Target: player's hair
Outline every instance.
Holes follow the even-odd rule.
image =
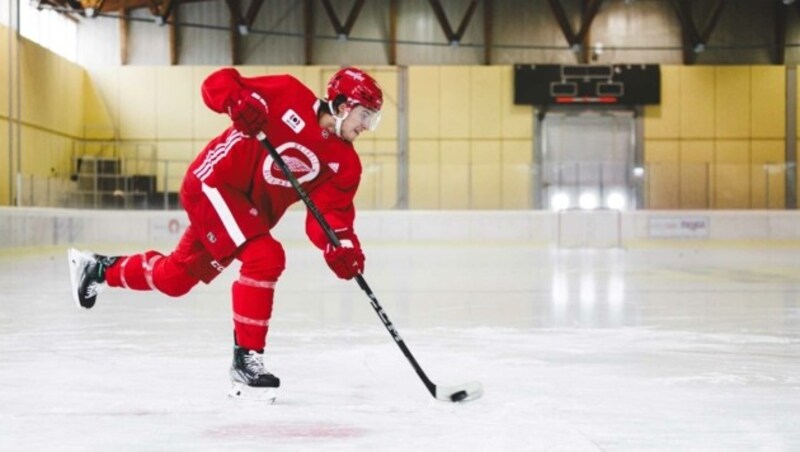
[[[347,100],[346,96],[341,94],[336,96],[332,101],[332,106],[334,110],[337,110],[340,105],[344,104]],[[320,103],[319,114],[325,113],[329,114],[334,115],[334,113],[331,109],[331,104],[328,103],[326,99]]]

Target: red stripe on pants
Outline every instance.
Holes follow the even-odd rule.
[[[265,347],[269,321],[271,317],[273,306],[274,289],[263,285],[257,285],[235,281],[232,288],[234,321],[234,326],[237,344],[241,347],[253,350],[261,350]]]

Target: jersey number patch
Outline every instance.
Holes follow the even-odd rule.
[[[303,120],[292,109],[288,109],[282,117],[282,121],[291,129],[296,133],[300,133],[300,131],[304,128],[305,124]]]

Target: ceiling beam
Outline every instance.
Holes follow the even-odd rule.
[[[263,4],[263,0],[252,0],[249,7],[245,17],[245,23],[248,29],[252,28],[252,26]]]
[[[66,0],[66,4],[71,8],[77,13],[85,17],[85,13],[82,4],[77,0]]]
[[[176,9],[179,0],[164,0],[160,6],[159,11],[162,23],[167,22],[170,18],[174,9]]]
[[[397,65],[397,18],[398,0],[389,0],[389,34],[388,65]]]
[[[179,27],[178,23],[179,19],[179,4],[176,0],[171,10],[170,16],[168,18],[169,27],[168,31],[169,37],[170,65],[179,65],[180,46],[179,37]]]
[[[670,2],[673,7],[683,29],[690,40],[690,43],[695,44],[700,43],[702,40],[691,15],[691,5],[685,0],[670,0]]]
[[[102,10],[106,0],[95,0],[93,1],[85,0],[80,2],[85,11],[88,17],[96,17],[97,12]]]
[[[439,0],[429,0],[429,2],[434,11],[434,13],[438,21],[444,32],[448,42],[453,43],[455,40],[455,35],[451,27],[448,19]]]
[[[98,0],[80,0],[78,10],[88,10],[93,8],[100,12],[108,12],[115,13],[124,8],[130,11],[136,9],[147,8],[153,11],[157,10],[161,12],[157,15],[162,15],[165,10],[165,4],[170,0],[106,0],[102,1]],[[205,1],[208,0],[172,0],[173,2],[190,3]],[[47,3],[53,3],[57,1],[63,4],[68,3],[64,0],[46,0]]]
[[[314,36],[313,31],[313,11],[313,4],[312,0],[304,0],[303,8],[304,22],[304,47],[305,65],[311,65],[313,61],[313,40]]]
[[[493,28],[493,0],[483,0],[484,16],[484,65],[490,65],[492,60]]]
[[[120,57],[121,65],[127,65],[128,61],[128,12],[125,8],[121,8],[119,12],[119,19],[120,51]]]
[[[366,0],[356,0],[348,16],[344,26],[344,31],[346,36],[350,36],[349,35],[364,5]]]
[[[463,37],[477,6],[478,0],[473,0],[471,1],[466,12],[461,21],[457,30],[453,31],[452,27],[442,6],[440,0],[429,0],[429,3],[433,9],[436,17],[448,41],[452,45],[458,45]]]
[[[702,30],[700,38],[701,38],[701,42],[705,45],[708,41],[711,35],[717,24],[726,3],[726,0],[717,0],[714,6],[708,21],[704,29]]]
[[[477,0],[473,0],[470,4],[455,34],[456,40],[460,41],[464,34],[477,6]]]
[[[583,7],[581,27],[576,37],[577,42],[580,45],[579,60],[582,64],[589,64],[595,55],[593,54],[590,33],[593,22],[597,15],[602,4],[603,0],[583,0]]]
[[[240,49],[240,25],[243,25],[244,20],[241,13],[241,9],[240,0],[225,0],[229,10],[230,16],[229,29],[229,33],[231,56],[231,64],[235,66],[242,64]]]
[[[569,46],[571,51],[575,53],[578,61],[585,64],[589,62],[590,55],[588,42],[588,38],[591,27],[602,5],[603,0],[584,0],[580,27],[577,33],[575,32],[563,6],[559,0],[548,0],[551,10]]]
[[[347,39],[364,5],[366,0],[356,0],[348,15],[344,26],[339,19],[338,15],[335,11],[333,6],[330,0],[322,0],[323,5],[336,34],[341,38]]]
[[[694,64],[698,54],[703,52],[711,35],[717,24],[726,4],[726,0],[717,0],[713,7],[706,25],[700,33],[697,28],[692,17],[691,10],[691,6],[688,0],[669,0],[680,22],[683,36],[683,42],[684,64]]]
[[[240,0],[225,0],[225,2],[228,7],[231,19],[234,20],[237,26],[237,28],[239,24],[244,24],[244,19],[241,12],[241,7]]]
[[[573,51],[577,49],[574,47],[578,44],[575,33],[563,7],[559,0],[548,0],[551,10],[566,40]]]
[[[704,50],[704,47],[699,46],[701,39],[691,16],[691,12],[689,4],[684,0],[669,0],[679,20],[681,26],[683,46],[683,63],[689,65],[694,64],[698,52]]]
[[[160,5],[155,1],[157,0],[149,0],[148,4],[148,8],[153,16],[158,17],[160,17]]]
[[[603,0],[587,0],[586,7],[582,19],[581,27],[578,33],[575,37],[576,42],[580,43],[585,39],[602,4]]]
[[[773,4],[774,8],[775,33],[774,37],[775,41],[774,56],[773,60],[775,64],[782,65],[785,63],[786,33],[787,19],[789,5],[785,4],[780,0],[775,0]]]

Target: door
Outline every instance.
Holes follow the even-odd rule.
[[[539,198],[542,207],[554,210],[585,210],[604,209],[623,210],[636,208],[636,190],[634,176],[636,122],[632,111],[604,111],[586,110],[582,111],[559,111],[549,112],[540,121],[538,159],[540,163]]]

